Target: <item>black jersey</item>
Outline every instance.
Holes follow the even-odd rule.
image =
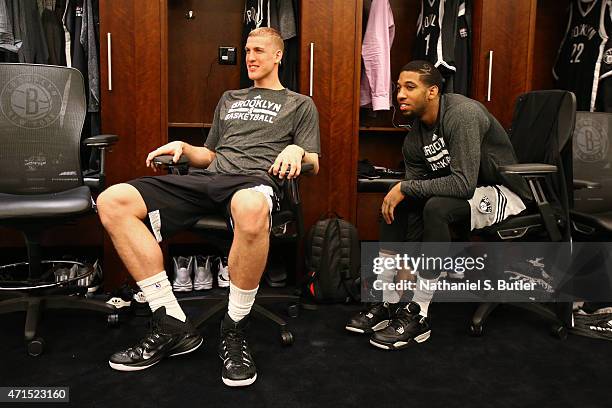
[[[245,46],[249,33],[256,28],[265,27],[270,27],[270,0],[246,0],[243,17],[242,45]],[[252,86],[253,82],[248,78],[248,74],[245,62],[244,47],[239,54],[241,56],[240,61],[241,76],[240,80],[241,88],[245,88]]]
[[[471,61],[471,0],[463,0],[459,7],[457,26],[457,32],[455,50],[455,60],[456,72],[453,77],[453,88],[452,92],[468,96],[469,89],[471,68],[470,60]]]
[[[602,59],[608,36],[606,32],[605,19],[609,17],[609,0],[594,0],[590,3],[583,0],[573,0],[570,5],[568,24],[564,38],[561,44],[553,70],[553,74],[557,82],[556,87],[574,92],[577,99],[577,109],[583,111],[594,111],[598,88]]]
[[[417,23],[417,33],[413,57],[416,59],[426,60],[434,64],[441,72],[445,76],[452,75],[456,70],[454,59],[457,26],[458,6],[458,0],[421,0],[421,9]]]

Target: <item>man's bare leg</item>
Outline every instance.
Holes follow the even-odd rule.
[[[172,291],[171,286],[164,268],[162,251],[154,236],[145,225],[143,221],[147,215],[147,210],[144,200],[136,188],[128,184],[119,184],[110,187],[99,196],[97,202],[98,214],[103,225],[110,237],[116,250],[129,272],[143,292],[153,312],[163,305],[166,309],[166,314],[184,322],[187,318]]]
[[[103,225],[110,237],[116,250],[131,276],[137,281],[150,277],[164,270],[162,251],[155,238],[143,222],[147,214],[147,209],[144,201],[137,189],[130,184],[118,184],[108,188],[98,197],[97,204],[98,214]]]
[[[228,307],[228,311],[222,322],[221,329],[220,355],[224,362],[222,373],[222,381],[229,386],[244,386],[252,384],[257,378],[256,367],[247,344],[245,329],[248,316],[254,303],[259,283],[266,264],[269,247],[269,205],[263,193],[246,189],[235,193],[231,201],[231,209],[234,226],[234,237],[229,256],[230,289]]]
[[[269,248],[269,207],[265,197],[262,193],[247,189],[236,192],[233,197],[231,203],[232,218],[234,223],[234,237],[228,260],[229,264],[230,278],[234,285],[245,290],[255,289],[258,285],[266,265]]]
[[[97,199],[98,212],[102,223],[109,235],[120,257],[144,294],[154,315],[150,333],[134,346],[115,353],[109,358],[109,364],[113,369],[121,371],[133,371],[146,369],[156,364],[164,358],[170,356],[188,354],[198,349],[203,343],[202,337],[198,332],[187,320],[185,315],[177,301],[163,266],[163,255],[155,238],[143,222],[147,214],[146,206],[138,190],[129,184],[118,184],[104,191]]]

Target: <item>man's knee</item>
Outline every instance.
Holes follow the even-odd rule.
[[[110,187],[103,191],[97,198],[96,203],[97,211],[101,221],[105,226],[118,218],[128,216],[135,216],[142,219],[146,216],[146,206],[137,189],[128,184],[122,183]]]
[[[424,206],[423,211],[423,217],[425,224],[429,221],[434,221],[445,220],[448,218],[450,207],[449,207],[447,198],[443,197],[432,197],[427,200]]]
[[[231,211],[232,217],[236,230],[249,235],[258,235],[263,233],[267,234],[269,227],[269,216],[270,210],[268,202],[263,194],[259,192],[246,189],[235,193],[231,201]]]

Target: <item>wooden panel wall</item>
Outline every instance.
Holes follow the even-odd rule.
[[[474,98],[482,102],[506,129],[510,126],[515,99],[521,93],[530,88],[532,75],[532,64],[536,8],[537,0],[475,0],[473,26],[474,35],[473,50],[473,92]],[[493,50],[493,57],[491,101],[487,101],[487,93],[489,58],[489,50]]]
[[[218,100],[226,89],[240,89],[240,68],[244,63],[244,54],[242,48],[242,24],[244,1],[206,0],[177,0],[168,2],[168,109],[169,123],[211,124]],[[236,65],[218,65],[218,46],[235,46],[239,52]],[[189,10],[193,10],[195,18],[186,20],[185,15]]]
[[[145,159],[149,151],[165,143],[167,139],[167,79],[165,75],[165,63],[161,57],[165,55],[166,1],[138,0],[124,1],[100,0],[100,48],[102,120],[102,132],[119,135],[119,141],[107,158],[108,174],[107,185],[123,182],[153,172],[145,167]],[[127,273],[115,252],[107,236],[104,243],[105,286],[115,287],[128,277]],[[107,33],[111,33],[112,49],[112,90],[109,90],[109,79],[107,51]]]
[[[101,49],[105,51],[107,47],[106,34],[110,32],[112,37],[112,90],[108,90],[107,52],[100,53],[101,67],[102,129],[103,133],[113,133],[119,135],[119,141],[108,158],[108,185],[122,182],[149,173],[145,165],[145,158],[150,151],[166,142],[165,121],[166,103],[165,96],[167,87],[166,78],[162,76],[163,68],[162,57],[165,23],[162,19],[163,6],[161,2],[148,0],[116,1],[107,0],[100,2],[100,15]]]
[[[321,215],[329,211],[335,211],[346,219],[354,221],[356,209],[356,161],[358,144],[356,138],[357,131],[358,99],[357,83],[359,62],[357,42],[361,16],[361,1],[333,0],[302,0],[301,21],[301,50],[300,91],[307,95],[309,90],[310,43],[314,43],[314,91],[313,98],[318,110],[320,118],[322,156],[320,160],[321,168],[319,175],[312,178],[304,178],[301,183],[306,225],[310,225]]]

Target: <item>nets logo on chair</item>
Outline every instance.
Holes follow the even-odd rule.
[[[61,94],[55,85],[50,81],[42,76],[34,74],[26,74],[15,77],[4,86],[0,95],[0,102],[2,112],[7,119],[15,125],[23,128],[32,129],[37,129],[47,127],[57,120],[60,114],[62,107],[62,99]]]
[[[579,160],[585,162],[597,162],[603,160],[607,157],[608,147],[608,139],[606,125],[609,118],[601,117],[601,122],[595,117],[585,117],[577,119],[574,134],[574,147],[575,157]]]

